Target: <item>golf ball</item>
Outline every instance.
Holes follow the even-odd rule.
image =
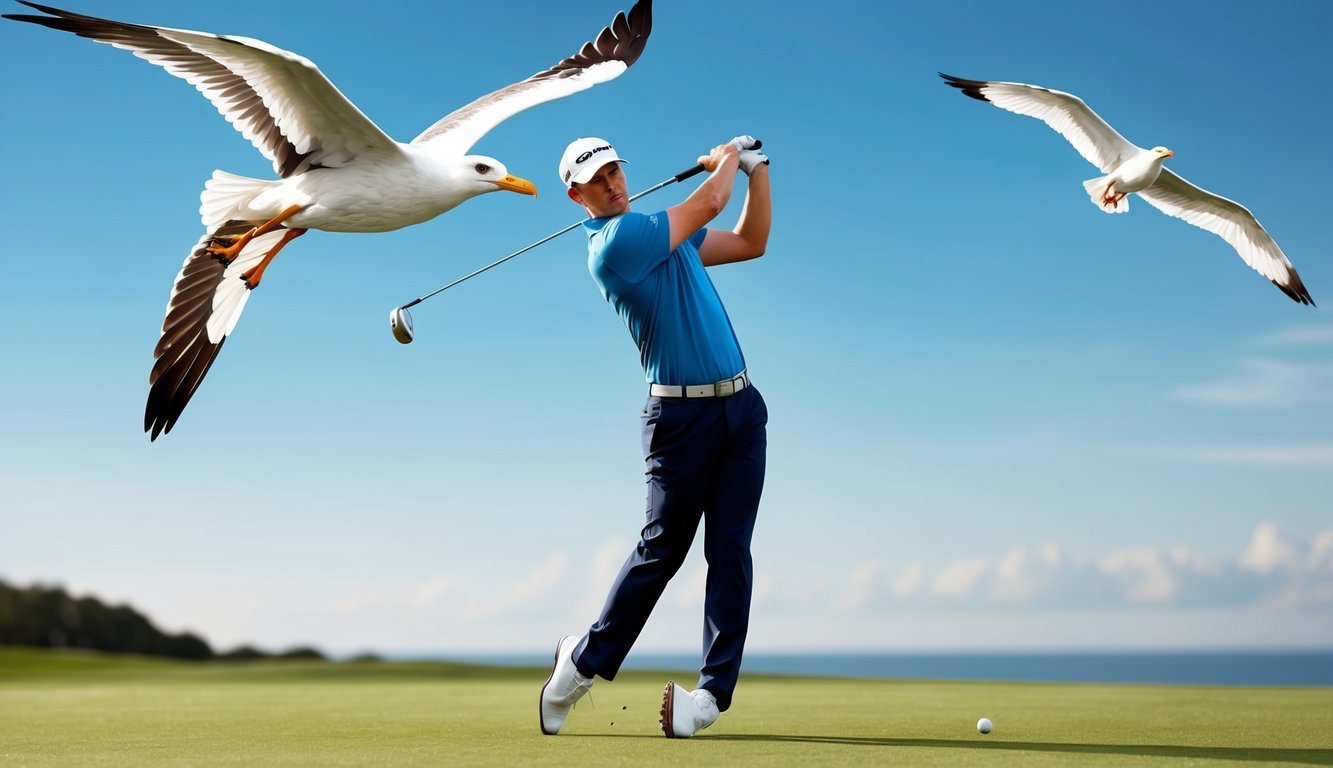
[[[992,722],[987,718],[982,717],[977,723],[977,730],[982,734],[989,734],[992,729]]]

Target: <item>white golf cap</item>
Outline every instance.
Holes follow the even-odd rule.
[[[568,188],[574,183],[585,183],[603,166],[610,162],[626,162],[606,140],[594,137],[577,139],[569,144],[560,161],[559,172],[561,179]]]

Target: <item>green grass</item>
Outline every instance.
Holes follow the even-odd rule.
[[[627,672],[612,684],[600,680],[557,737],[542,737],[537,728],[537,696],[548,670],[481,667],[455,664],[267,662],[201,664],[0,647],[0,766],[185,765],[541,765],[548,766],[671,765],[894,766],[967,765],[1066,766],[1333,764],[1333,688],[1277,688],[885,681],[745,676],[733,709],[702,735],[684,742],[664,739],[656,722],[665,673]],[[983,715],[995,721],[994,733],[978,735],[974,722]],[[679,669],[676,678],[692,684],[692,676]]]

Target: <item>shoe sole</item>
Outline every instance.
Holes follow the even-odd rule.
[[[541,707],[541,703],[544,698],[545,691],[552,681],[559,662],[560,654],[560,650],[564,642],[570,636],[563,636],[558,640],[553,657],[553,662],[551,675],[543,686],[539,699],[539,726],[543,735],[557,735],[559,731],[548,731],[546,727],[544,718]]]
[[[672,726],[673,720],[674,689],[676,684],[670,680],[665,687],[663,695],[663,701],[660,713],[660,724],[664,735],[668,738],[678,738],[675,734]]]

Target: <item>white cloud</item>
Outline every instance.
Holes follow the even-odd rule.
[[[1230,558],[1208,558],[1186,546],[1119,548],[1084,562],[1070,557],[1054,542],[1032,547],[1017,545],[995,558],[971,558],[934,565],[913,562],[891,579],[883,562],[864,561],[847,570],[819,595],[809,595],[804,604],[834,605],[841,613],[862,611],[891,613],[905,609],[941,611],[965,607],[971,610],[998,611],[1025,609],[1068,611],[1104,608],[1208,608],[1251,605],[1286,606],[1333,604],[1333,530],[1320,532],[1305,544],[1281,533],[1273,522],[1260,522],[1238,553]]]
[[[774,583],[774,578],[770,573],[764,572],[756,576],[752,594],[752,601],[759,601],[766,600],[773,593]]]
[[[706,592],[707,568],[705,564],[699,563],[692,568],[688,565],[683,566],[672,580],[671,600],[675,606],[685,609],[702,606]]]
[[[1252,536],[1248,547],[1239,560],[1241,569],[1261,573],[1269,573],[1281,567],[1288,567],[1296,563],[1297,557],[1291,546],[1283,540],[1276,527],[1270,520],[1258,525]]]
[[[418,614],[431,611],[459,585],[458,579],[452,576],[442,575],[416,585],[407,585],[400,589],[359,591],[336,599],[329,610],[334,614],[351,615],[361,612],[389,607]]]
[[[1234,375],[1214,381],[1184,386],[1176,389],[1173,395],[1183,400],[1225,407],[1288,407],[1328,402],[1333,396],[1333,366],[1323,363],[1295,362],[1266,358],[1250,358],[1239,361],[1240,371]]]
[[[900,564],[871,559],[824,569],[761,567],[757,574],[751,637],[755,648],[796,648],[985,647],[1036,645],[1095,647],[1152,642],[1158,646],[1231,642],[1255,644],[1264,638],[1256,616],[1272,627],[1287,627],[1287,635],[1269,633],[1273,642],[1333,643],[1333,527],[1303,539],[1263,521],[1226,556],[1206,556],[1187,546],[1120,547],[1076,557],[1054,543],[1010,545],[993,556]],[[308,578],[246,584],[244,600],[225,601],[238,591],[231,574],[219,575],[216,582],[186,589],[152,579],[124,583],[106,596],[133,595],[138,606],[205,635],[220,648],[251,641],[273,648],[314,641],[334,643],[327,650],[519,652],[541,647],[562,634],[582,631],[594,620],[632,541],[610,540],[577,553],[555,550],[523,569],[502,563],[437,571],[360,588],[361,578],[322,583],[318,599],[311,599]],[[701,616],[703,558],[689,559],[658,605],[636,648],[643,651],[696,648]]]
[[[599,615],[607,594],[619,572],[636,543],[628,539],[610,538],[597,547],[591,559],[592,567],[587,570],[587,577],[579,610],[581,615],[591,618]]]
[[[1001,557],[996,566],[988,590],[988,597],[995,602],[1025,602],[1052,587],[1052,582],[1057,578],[1065,558],[1056,544],[1048,543],[1031,554],[1022,546],[1015,547]]]
[[[1333,531],[1326,531],[1317,535],[1311,545],[1307,563],[1308,568],[1313,572],[1333,575]]]
[[[1170,448],[1157,452],[1179,460],[1210,464],[1230,464],[1262,467],[1295,468],[1312,468],[1333,467],[1333,442],[1323,441],[1311,441],[1281,445],[1207,445]]]
[[[1111,552],[1099,561],[1098,568],[1108,576],[1120,582],[1125,588],[1124,596],[1130,603],[1165,603],[1177,596],[1178,584],[1171,561],[1161,551],[1154,549],[1129,549]]]
[[[977,584],[992,567],[987,560],[980,559],[953,563],[945,566],[931,583],[930,594],[935,597],[958,600],[971,597]]]
[[[516,581],[508,584],[493,585],[501,588],[487,590],[464,605],[463,613],[466,618],[486,618],[529,608],[542,604],[547,596],[557,592],[555,586],[565,573],[568,557],[563,551],[556,551],[544,562],[539,564],[528,574]]]
[[[1260,344],[1267,346],[1288,347],[1300,347],[1333,345],[1333,325],[1304,325],[1286,328],[1263,337],[1258,340]]]
[[[860,610],[872,604],[879,595],[883,568],[878,562],[865,562],[853,569],[848,587],[837,604],[841,610],[850,611]]]
[[[893,580],[889,586],[889,592],[891,596],[900,599],[905,599],[913,597],[919,594],[924,586],[926,569],[920,562],[914,562],[907,566],[899,576]]]

